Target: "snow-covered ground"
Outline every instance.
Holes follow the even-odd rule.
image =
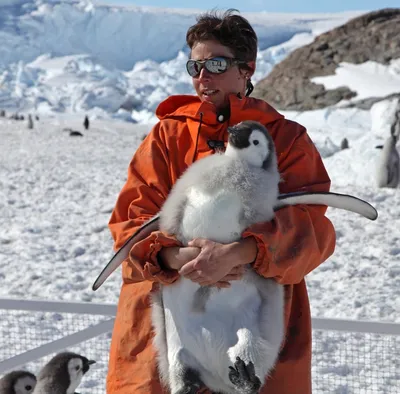
[[[345,62],[339,64],[339,66],[336,70],[334,75],[312,78],[312,82],[324,85],[325,89],[329,90],[338,88],[342,86],[346,86],[351,90],[358,93],[351,101],[360,100],[372,97],[381,97],[400,92],[400,59],[392,59],[387,66],[374,61],[370,61],[357,65]]]
[[[92,283],[112,255],[112,243],[107,224],[120,189],[125,181],[128,162],[155,120],[153,112],[157,104],[169,94],[192,93],[190,81],[183,69],[187,56],[182,42],[178,46],[167,26],[179,26],[180,40],[195,14],[191,11],[159,10],[103,6],[90,7],[85,2],[13,2],[0,0],[0,26],[0,42],[10,42],[9,46],[0,46],[0,109],[41,115],[31,131],[25,122],[0,117],[0,297],[116,303],[120,286],[120,270],[113,274],[96,293],[91,290]],[[376,103],[371,110],[345,109],[340,107],[300,113],[287,111],[286,116],[306,126],[321,154],[332,180],[332,191],[351,194],[368,201],[378,209],[379,217],[374,223],[353,213],[330,208],[327,213],[337,229],[337,245],[335,254],[307,277],[313,316],[337,318],[400,322],[400,189],[379,189],[376,185],[375,174],[381,151],[374,148],[387,138],[397,102],[393,100]],[[314,392],[319,393],[400,393],[399,337],[380,339],[363,335],[338,335],[315,332]],[[322,15],[280,15],[259,13],[246,15],[255,25],[261,40],[255,81],[265,76],[274,65],[299,46],[309,43],[318,34],[346,21],[357,13]],[[0,311],[0,360],[98,322],[99,318],[80,317],[54,313],[20,313]],[[364,97],[379,96],[388,92],[380,88],[394,86],[399,79],[398,62],[393,62],[387,68],[366,65],[343,67],[350,71],[319,81],[333,86],[346,85]],[[88,394],[103,392],[109,334],[75,348],[98,361],[77,391]],[[91,126],[86,133],[82,125],[84,112],[90,114]],[[64,128],[80,130],[85,136],[72,138]],[[340,151],[342,138],[348,138],[350,149]],[[132,111],[118,110],[122,102],[132,107]],[[150,25],[159,34],[145,35]],[[129,37],[130,44],[110,37]],[[360,84],[354,76],[362,74],[364,79]],[[39,369],[36,363],[28,366],[35,372]],[[50,35],[51,26],[58,28]]]

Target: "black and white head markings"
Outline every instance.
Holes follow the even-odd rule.
[[[0,394],[32,394],[36,384],[36,379],[35,375],[27,371],[17,370],[19,371],[13,371],[3,376],[0,380]]]
[[[34,394],[73,394],[81,382],[83,376],[89,371],[90,366],[96,362],[92,360],[89,360],[85,357],[75,353],[69,352],[64,352],[56,355],[43,367],[38,376]]]
[[[227,148],[225,154],[229,156],[241,158],[245,160],[252,165],[257,167],[261,167],[266,170],[270,168],[274,164],[275,148],[272,138],[264,126],[257,122],[253,121],[245,121],[227,129],[229,134]]]

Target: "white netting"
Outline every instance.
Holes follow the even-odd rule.
[[[352,324],[352,332],[338,331],[338,322],[330,328],[329,320],[318,319],[319,323],[313,331],[313,393],[356,394],[400,394],[400,325],[390,325],[390,334],[365,332],[367,323]],[[0,376],[3,376],[2,364],[28,351],[46,346],[50,348],[48,354],[35,359],[27,353],[32,360],[18,365],[18,368],[26,369],[36,374],[43,365],[56,353],[65,349],[60,348],[60,340],[70,337],[77,333],[89,332],[101,323],[109,321],[112,316],[109,308],[104,308],[104,315],[100,314],[102,310],[101,306],[93,304],[80,304],[91,309],[91,313],[73,313],[75,305],[62,304],[59,312],[54,312],[58,305],[52,307],[52,312],[40,312],[36,304],[35,310],[22,310],[2,309],[3,301],[0,305]],[[72,343],[66,347],[68,350],[76,352],[96,361],[84,378],[78,390],[82,394],[105,394],[105,379],[107,372],[108,355],[111,337],[111,330],[108,331],[79,343]],[[52,344],[58,348],[51,354]],[[44,303],[48,311],[51,303]],[[321,321],[325,327],[321,330]]]

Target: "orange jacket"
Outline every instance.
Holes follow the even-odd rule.
[[[227,141],[227,127],[245,120],[257,120],[267,127],[275,142],[279,169],[283,180],[280,185],[280,193],[299,191],[329,191],[330,181],[319,154],[302,126],[286,119],[263,101],[252,98],[240,98],[230,95],[230,117],[219,122],[214,107],[194,96],[172,96],[160,104],[156,113],[160,120],[137,150],[129,166],[127,181],[120,193],[109,224],[110,229],[115,241],[115,249],[120,248],[128,237],[142,224],[159,211],[171,188],[181,174],[193,161],[213,153],[207,143],[208,139]],[[284,208],[276,212],[276,216],[271,222],[254,225],[243,233],[243,237],[255,236],[258,247],[258,255],[253,265],[257,272],[266,277],[272,277],[285,286],[285,304],[286,338],[275,369],[262,390],[262,394],[311,394],[311,326],[310,309],[304,277],[333,253],[335,244],[335,233],[332,224],[325,216],[326,207],[298,205]],[[151,314],[149,300],[150,292],[156,290],[159,283],[170,284],[178,278],[177,271],[162,269],[157,260],[157,254],[162,247],[179,245],[178,241],[156,230],[150,236],[133,246],[127,260],[122,264],[123,280],[111,345],[107,383],[107,394],[166,393],[159,383],[155,354],[152,344]]]

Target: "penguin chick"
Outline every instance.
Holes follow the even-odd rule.
[[[249,267],[242,279],[231,283],[230,288],[215,291],[182,277],[170,286],[160,286],[160,291],[153,294],[153,323],[155,330],[154,344],[158,352],[158,362],[161,378],[172,394],[196,393],[199,388],[206,386],[213,392],[223,394],[257,394],[275,363],[283,337],[283,287],[274,280],[261,277]],[[194,238],[206,238],[219,243],[229,243],[239,240],[243,231],[252,224],[269,221],[274,217],[274,207],[277,203],[280,178],[273,140],[264,126],[255,121],[246,121],[229,128],[228,146],[224,154],[215,154],[194,162],[174,185],[160,212],[160,229],[174,235],[185,245]]]
[[[75,353],[69,352],[62,352],[53,357],[41,370],[37,378],[37,383],[33,394],[73,394],[80,383],[83,377],[88,371],[91,365],[96,362],[92,360],[89,360],[85,357]]]
[[[226,243],[238,240],[243,230],[256,222],[263,222],[271,220],[274,215],[274,209],[278,196],[278,184],[280,180],[278,169],[274,143],[266,128],[258,122],[252,121],[246,121],[228,129],[229,135],[227,148],[224,154],[216,154],[195,162],[175,184],[160,212],[160,228],[171,234],[175,234],[180,241],[185,244],[192,239],[200,237],[207,238],[217,242]],[[210,296],[211,291],[219,291],[213,287],[203,286],[198,289],[193,299],[193,311],[204,311],[205,305]]]
[[[0,394],[31,394],[35,387],[36,383],[36,379],[35,375],[27,371],[17,370],[19,371],[13,371],[7,374],[0,379]]]
[[[396,136],[392,135],[387,139],[382,147],[382,151],[377,172],[377,184],[380,188],[384,187],[393,188],[397,188],[399,183],[400,177],[400,157],[396,147],[397,140]],[[381,148],[381,146],[377,146],[376,148]]]

